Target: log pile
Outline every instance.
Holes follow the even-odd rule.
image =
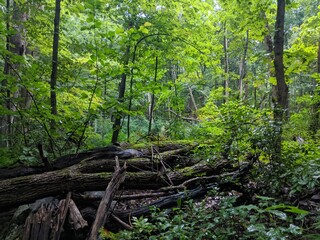
[[[148,214],[151,205],[160,208],[168,208],[174,206],[178,200],[203,197],[213,187],[237,189],[244,197],[248,197],[243,189],[235,183],[237,179],[241,179],[256,160],[255,156],[249,157],[247,163],[236,166],[231,165],[226,161],[221,160],[212,165],[200,159],[194,158],[192,154],[197,144],[166,144],[162,146],[152,146],[139,149],[122,149],[118,147],[112,146],[90,150],[82,153],[65,156],[41,167],[22,167],[11,169],[0,169],[0,220],[1,224],[0,239],[22,239],[26,240],[37,239],[97,239],[99,230],[103,227],[116,231],[120,229],[131,229],[130,218]]]

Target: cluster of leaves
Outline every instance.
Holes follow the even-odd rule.
[[[151,218],[140,217],[139,219],[135,218],[133,224],[134,227],[133,231],[122,231],[115,235],[105,234],[105,239],[289,239],[299,239],[305,234],[307,229],[304,229],[304,222],[307,217],[308,212],[293,206],[282,204],[276,204],[273,198],[261,197],[257,197],[257,205],[247,205],[235,206],[236,197],[232,196],[220,196],[218,205],[209,205],[204,202],[198,203],[189,200],[183,207],[176,208],[171,212],[159,212],[154,209]],[[213,195],[217,196],[216,191]]]
[[[199,117],[201,121],[197,129],[194,130],[194,134],[201,139],[211,139],[211,156],[215,158],[223,158],[235,161],[245,160],[246,154],[264,154],[269,160],[273,152],[273,143],[275,138],[278,134],[277,127],[272,118],[271,112],[267,110],[263,111],[247,105],[241,101],[237,100],[230,100],[219,105],[218,98],[222,96],[222,88],[221,88],[211,93],[209,100],[205,106],[199,110]]]

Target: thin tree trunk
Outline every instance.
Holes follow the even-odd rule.
[[[126,51],[124,57],[124,63],[125,71],[123,74],[122,72],[121,81],[119,85],[119,90],[118,101],[121,106],[124,101],[125,91],[126,87],[127,71],[129,61],[130,47],[131,46],[127,46]],[[115,143],[118,141],[118,137],[121,129],[121,123],[123,112],[119,110],[118,110],[116,114],[113,126],[113,133],[111,142],[114,143]]]
[[[244,51],[242,59],[240,63],[239,72],[240,77],[239,79],[239,83],[240,99],[244,99],[248,96],[246,96],[247,91],[245,91],[245,95],[243,97],[243,92],[244,88],[243,85],[243,81],[246,75],[247,59],[247,54],[249,38],[249,30],[247,30],[246,33],[246,37],[245,42]],[[247,86],[247,83],[246,84]]]
[[[152,92],[151,97],[151,99],[149,111],[149,121],[148,132],[148,136],[152,135],[151,134],[152,125],[153,115],[154,105],[155,101],[155,97],[154,92]],[[157,80],[158,64],[158,56],[156,56],[155,63],[154,81],[155,84]]]
[[[195,111],[198,111],[198,107],[197,107],[195,99],[193,93],[192,89],[190,85],[187,85],[189,92],[192,104]]]
[[[312,116],[311,120],[310,129],[314,135],[315,135],[320,128],[320,101],[318,101],[313,105],[312,110]],[[317,71],[320,75],[320,38],[318,41],[318,45],[317,62]],[[320,90],[316,90],[314,94],[320,96]]]
[[[288,108],[288,87],[285,81],[284,65],[283,60],[284,38],[284,30],[285,8],[285,0],[278,0],[276,21],[275,25],[274,46],[274,59],[275,75],[277,83],[276,87],[275,104],[274,108],[275,130],[276,137],[275,142],[275,152],[273,158],[278,162],[281,158],[281,145],[282,127],[282,123],[285,118],[285,114],[287,114]]]
[[[51,86],[50,93],[51,113],[51,114],[56,115],[57,115],[57,108],[56,89],[57,77],[58,59],[59,39],[59,35],[60,15],[60,9],[61,11],[60,4],[61,0],[56,0],[55,5],[55,9],[54,30],[53,39],[52,60],[52,66],[51,77],[50,88]]]
[[[228,47],[227,30],[225,25],[224,39],[223,39],[224,57],[224,74],[225,72],[224,89],[225,101],[227,101],[229,94],[229,89],[228,91],[229,85],[229,60],[228,51]]]
[[[10,132],[10,115],[1,115],[0,118],[0,135],[1,139],[0,143],[0,147],[4,147],[9,148],[11,144],[10,145],[10,141],[8,137]],[[5,89],[1,91],[1,93],[3,101],[3,102],[0,103],[6,108],[4,109],[10,109],[10,90],[6,90],[7,84],[7,79],[5,79],[1,81],[1,86]],[[9,19],[7,19],[6,26],[6,30],[7,34],[6,39],[6,50],[9,51],[10,41],[10,39],[8,35],[10,30]],[[9,73],[9,66],[7,61],[7,57],[6,56],[4,67],[4,74],[6,77]],[[10,0],[6,0],[6,10],[7,18],[9,17],[10,11]]]
[[[26,52],[26,46],[27,44],[23,34],[25,31],[23,24],[27,19],[27,14],[22,12],[20,7],[16,1],[12,1],[12,7],[10,4],[10,0],[6,0],[6,12],[7,16],[6,29],[7,33],[6,40],[6,50],[18,56],[23,56]],[[6,109],[13,112],[17,111],[19,107],[25,108],[29,107],[31,102],[30,95],[27,94],[27,90],[23,87],[19,87],[17,91],[13,93],[8,89],[6,87],[8,83],[8,79],[5,79],[0,82],[4,89],[1,93],[2,97],[4,100],[3,104]],[[0,146],[7,147],[8,149],[12,145],[11,141],[11,137],[15,134],[14,128],[14,124],[17,118],[12,114],[7,114],[9,115],[2,116],[0,122],[1,124],[0,129],[0,133],[2,141],[0,141]],[[21,80],[18,75],[18,70],[20,63],[17,63],[13,58],[12,62],[8,54],[5,59],[4,68],[4,74],[7,76],[12,75],[17,81],[13,83],[10,83],[19,86],[23,86],[23,83],[19,82]],[[25,129],[22,125],[22,133],[25,134]],[[15,33],[9,36],[10,32],[14,31]],[[10,18],[12,12],[12,18]],[[10,26],[10,22],[12,23]]]
[[[281,121],[282,121],[284,117],[284,113],[288,110],[288,87],[285,81],[284,66],[283,60],[284,38],[284,29],[285,7],[285,0],[278,0],[277,15],[275,27],[274,46],[274,53],[275,57],[274,59],[275,75],[277,82],[276,102],[275,111],[275,119]]]
[[[130,113],[132,108],[133,90],[134,72],[134,64],[135,62],[137,49],[139,42],[134,46],[132,61],[132,66],[130,70],[131,77],[130,80],[130,86],[129,93],[130,91],[129,102],[128,109],[129,115],[128,113],[127,130],[127,141],[130,142],[130,126],[131,118]]]

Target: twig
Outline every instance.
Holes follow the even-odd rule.
[[[132,226],[126,223],[116,216],[117,215],[111,214],[112,217],[120,224],[126,229],[128,230],[132,230],[134,228]]]

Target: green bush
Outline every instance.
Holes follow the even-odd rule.
[[[303,224],[304,219],[309,213],[296,207],[283,204],[276,204],[273,198],[262,197],[258,197],[259,201],[257,205],[247,205],[235,206],[236,197],[230,196],[221,196],[212,201],[219,201],[218,206],[212,206],[205,202],[197,203],[191,200],[186,203],[182,208],[174,208],[171,212],[165,211],[160,212],[153,208],[151,218],[142,217],[134,219],[133,223],[134,229],[131,231],[122,231],[116,234],[116,239],[200,239],[280,239],[301,239],[304,233]]]

